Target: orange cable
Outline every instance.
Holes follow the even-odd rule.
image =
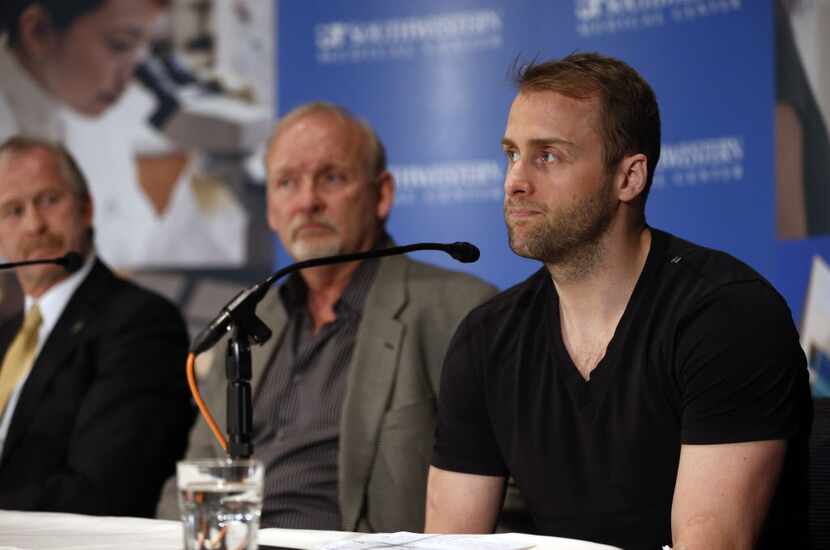
[[[199,409],[201,414],[216,438],[223,449],[227,452],[228,448],[228,443],[209,410],[207,406],[202,399],[197,384],[195,374],[195,356],[192,352],[188,354],[186,368],[187,381],[195,402]]]

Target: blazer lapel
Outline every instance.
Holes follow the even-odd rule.
[[[338,486],[343,528],[355,531],[362,507],[364,491],[376,452],[381,421],[393,388],[398,366],[399,353],[405,326],[396,318],[407,301],[406,274],[408,261],[403,257],[389,257],[381,260],[375,280],[366,300],[349,370],[346,393],[340,423],[340,441],[338,455]]]
[[[70,299],[35,360],[28,378],[24,386],[17,404],[3,451],[4,458],[25,433],[40,404],[44,393],[53,377],[64,364],[66,358],[75,348],[80,340],[78,336],[84,332],[94,317],[94,298],[114,275],[97,259],[92,270]]]

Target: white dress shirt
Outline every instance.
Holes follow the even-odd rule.
[[[26,294],[24,304],[24,311],[27,312],[36,302],[41,310],[42,321],[38,333],[38,341],[36,350],[32,360],[33,366],[44,343],[48,338],[73,294],[86,278],[91,270],[95,260],[95,254],[90,252],[84,262],[83,266],[76,272],[47,290],[37,301]],[[28,372],[20,381],[10,396],[5,410],[0,419],[0,455],[3,449],[13,415],[23,387],[28,377]]]

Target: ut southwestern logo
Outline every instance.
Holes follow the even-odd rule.
[[[442,55],[485,50],[500,47],[502,43],[503,19],[502,14],[494,10],[476,10],[471,11],[382,19],[319,22],[314,28],[314,37],[318,60],[323,63],[352,62],[408,58],[418,55]]]
[[[581,20],[586,20],[593,19],[601,15],[604,1],[602,0],[576,0],[575,11],[576,17]]]
[[[347,25],[342,23],[331,23],[327,24],[316,25],[316,43],[319,50],[331,50],[341,48],[346,44],[348,31]]]
[[[670,4],[685,2],[686,0],[675,1],[669,0],[576,0],[575,11],[576,16],[579,20],[584,21],[596,19],[605,15],[622,15],[628,13],[633,13],[642,10],[659,8],[664,7]]]
[[[683,23],[705,18],[733,13],[742,9],[742,0],[574,0],[574,11],[577,22],[577,30],[583,37],[634,31],[663,26],[672,23]]]
[[[464,204],[501,202],[503,197],[503,171],[498,162],[488,159],[471,159],[448,162],[390,166],[390,170],[396,177],[396,205],[428,204]]]
[[[657,189],[669,187],[689,187],[705,185],[737,183],[743,180],[745,172],[745,139],[739,135],[728,135],[703,139],[663,144],[659,163],[654,176],[653,187]]]

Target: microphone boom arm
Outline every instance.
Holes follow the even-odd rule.
[[[302,269],[401,254],[422,250],[439,250],[447,253],[457,260],[467,263],[477,261],[480,251],[473,245],[462,241],[450,244],[434,243],[421,243],[327,257],[315,258],[295,263],[280,269],[264,280],[240,292],[223,307],[220,313],[194,340],[188,362],[188,380],[196,402],[217,438],[232,458],[248,458],[253,454],[252,433],[251,356],[250,349],[252,344],[262,345],[273,333],[256,314],[256,307],[273,284],[285,275]],[[228,439],[225,440],[200,397],[192,370],[195,356],[214,346],[228,330],[232,333],[226,350],[227,405],[227,417]]]
[[[423,250],[438,250],[446,252],[458,260],[466,263],[475,262],[479,256],[479,251],[474,245],[464,242],[449,243],[420,243],[327,257],[315,258],[298,262],[280,269],[264,280],[240,292],[223,307],[219,315],[201,332],[195,337],[190,351],[197,355],[214,346],[234,323],[243,327],[256,345],[261,345],[271,337],[271,331],[255,314],[256,307],[273,284],[285,275],[302,269],[388,256]]]
[[[38,259],[4,263],[0,263],[0,270],[10,269],[25,266],[32,265],[53,264],[62,266],[70,273],[77,271],[83,263],[84,259],[78,252],[70,251],[63,256],[56,258]]]

